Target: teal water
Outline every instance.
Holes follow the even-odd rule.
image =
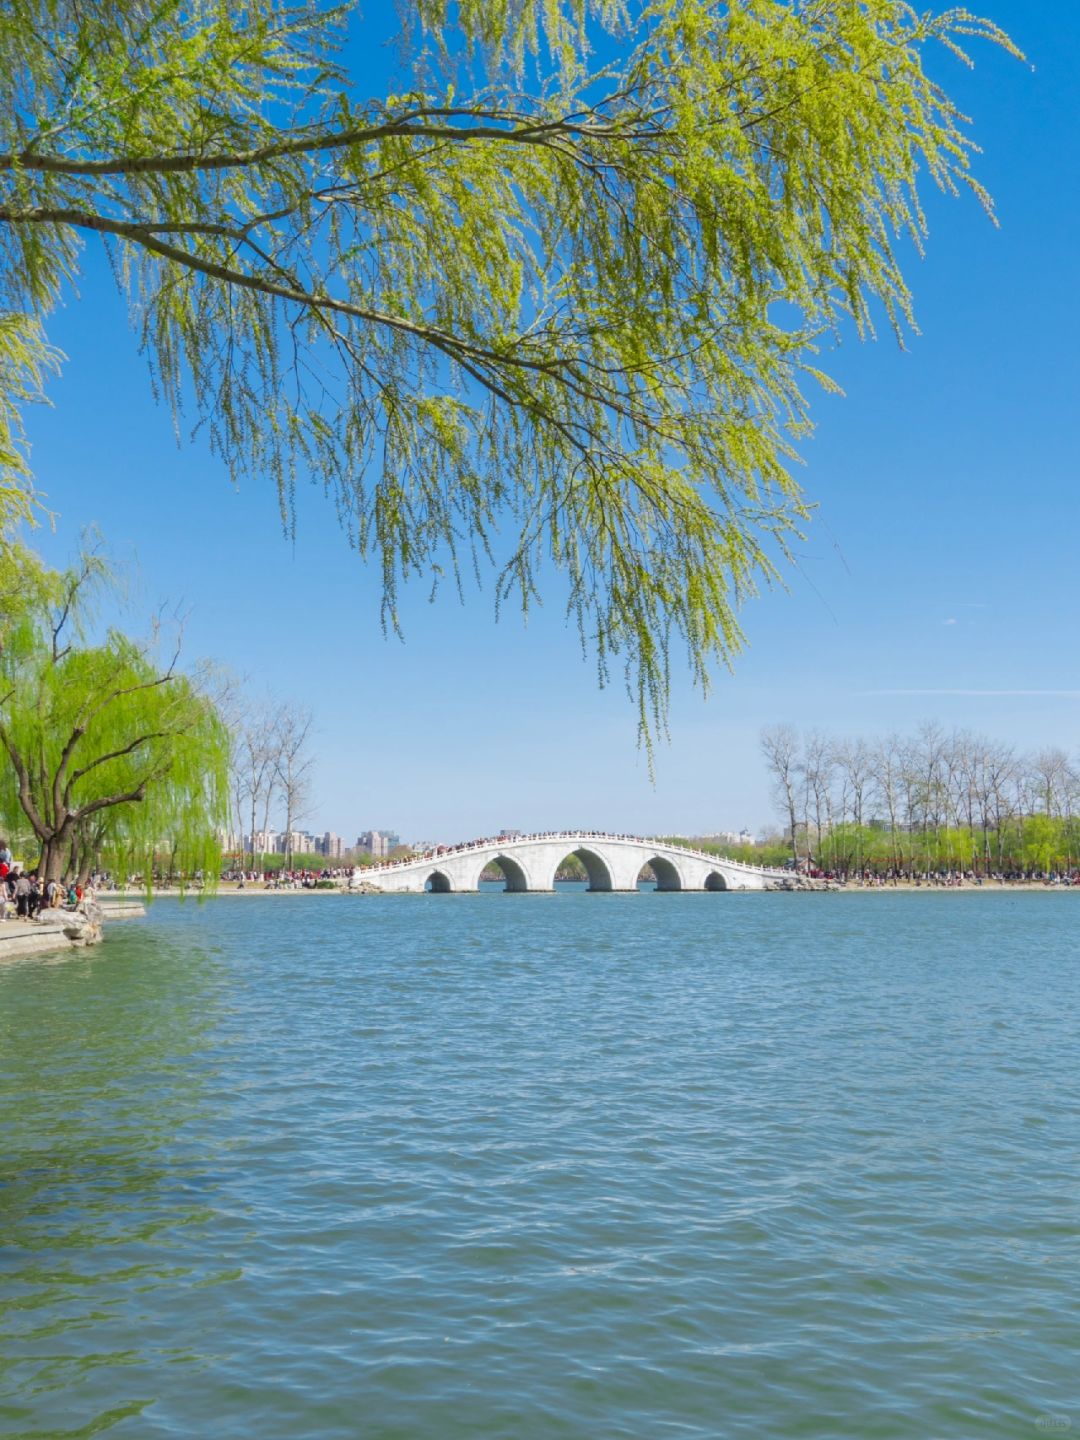
[[[694,1440],[698,1437],[1028,1437],[1080,1427],[1080,902],[1062,895],[580,895],[219,900],[202,907],[159,901],[146,921],[115,925],[98,951],[0,966],[0,1432],[6,1435],[365,1440]]]

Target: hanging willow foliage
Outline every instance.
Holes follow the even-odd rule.
[[[52,572],[22,546],[14,545],[0,559],[0,587],[5,601],[0,616],[0,818],[9,830],[30,830],[40,849],[42,877],[56,880],[99,863],[130,873],[137,869],[150,883],[155,850],[169,849],[187,874],[201,868],[212,882],[220,869],[219,828],[226,818],[229,735],[205,686],[177,669],[178,646],[165,664],[158,661],[155,642],[139,643],[114,630],[98,643],[86,643],[83,625],[93,593],[108,576],[97,554],[89,552],[68,572]]]
[[[46,344],[39,320],[34,316],[18,313],[0,313],[0,546],[16,522],[34,523],[41,506],[32,486],[26,439],[23,428],[22,406],[43,399],[42,383],[46,371],[56,368],[59,355]]]
[[[810,422],[804,392],[820,334],[850,319],[865,335],[875,305],[901,330],[912,313],[894,242],[924,235],[916,178],[986,197],[971,175],[965,119],[923,69],[926,47],[983,39],[1013,49],[1001,31],[961,9],[922,15],[900,0],[421,0],[403,8],[406,42],[425,56],[416,90],[372,98],[356,93],[338,42],[364,43],[355,8],[194,0],[8,0],[0,17],[0,310],[40,316],[78,275],[82,244],[104,236],[162,393],[177,410],[188,393],[232,476],[272,476],[289,525],[298,477],[325,484],[357,549],[382,564],[385,622],[395,625],[399,581],[496,561],[500,604],[513,596],[528,611],[553,561],[603,680],[619,655],[647,738],[664,718],[672,641],[681,642],[699,681],[740,647],[737,606],[773,568],[807,513],[790,468]],[[474,83],[460,94],[447,81],[464,46]]]

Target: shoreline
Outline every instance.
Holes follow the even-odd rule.
[[[89,933],[83,915],[61,909],[46,912],[46,920],[27,920],[9,919],[0,923],[0,962],[51,953],[64,954],[100,943],[103,937],[102,929],[105,921],[135,918],[146,915],[143,903],[126,896],[118,896],[101,903],[101,925],[95,934]]]

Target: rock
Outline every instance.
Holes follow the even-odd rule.
[[[88,901],[83,910],[63,913],[64,935],[74,946],[82,946],[99,943],[102,938],[102,916],[100,906]]]

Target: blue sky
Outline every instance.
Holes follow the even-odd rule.
[[[316,716],[319,758],[312,821],[354,839],[357,829],[390,825],[408,838],[452,839],[499,829],[564,826],[691,832],[766,824],[773,814],[756,740],[761,726],[779,720],[855,735],[910,728],[928,716],[1031,746],[1080,747],[1080,685],[1074,579],[1080,551],[1077,240],[1080,229],[1076,158],[1080,150],[1074,63],[1080,48],[1080,6],[987,0],[983,8],[1026,49],[1034,70],[980,48],[973,74],[942,59],[935,68],[975,121],[980,176],[995,197],[1001,229],[993,229],[974,201],[927,196],[931,231],[927,259],[909,265],[921,332],[902,353],[888,334],[872,345],[850,338],[823,359],[847,395],[820,399],[802,478],[818,511],[787,585],[745,607],[746,652],[705,701],[676,668],[669,743],[657,748],[655,784],[636,745],[635,713],[618,683],[603,692],[556,605],[532,615],[526,628],[511,611],[495,624],[490,585],[460,602],[447,590],[433,606],[419,584],[403,596],[404,643],[381,635],[378,574],[356,560],[319,490],[299,494],[296,542],[283,538],[272,485],[233,488],[202,443],[176,445],[168,413],[156,406],[120,300],[91,245],[81,292],[50,320],[49,337],[69,356],[46,409],[30,414],[34,469],[59,519],[56,535],[40,537],[49,559],[61,560],[88,521],[100,525],[116,558],[137,564],[139,610],[166,599],[186,610],[188,653],[216,657],[261,689],[308,704]]]

